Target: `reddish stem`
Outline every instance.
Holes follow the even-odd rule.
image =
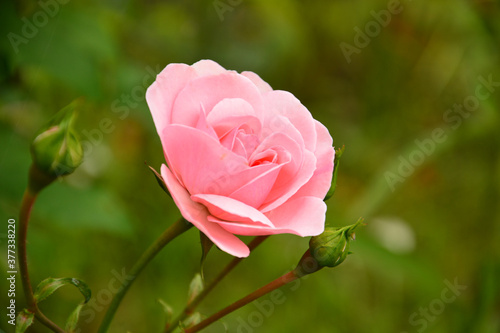
[[[25,192],[23,198],[20,211],[19,224],[18,244],[19,262],[22,283],[29,312],[34,313],[36,318],[44,325],[49,328],[54,332],[59,333],[64,333],[66,332],[45,316],[40,310],[34,297],[33,290],[31,286],[28,270],[26,245],[28,226],[30,215],[33,205],[37,197],[37,192],[33,193],[29,188]]]
[[[243,298],[237,301],[194,326],[185,330],[185,333],[194,333],[199,331],[205,328],[216,321],[222,318],[228,314],[238,309],[270,292],[279,288],[299,278],[295,271],[291,271],[282,276],[257,290]]]

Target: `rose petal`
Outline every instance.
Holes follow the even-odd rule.
[[[272,87],[266,82],[257,74],[253,72],[247,71],[245,71],[240,74],[248,78],[257,86],[261,93],[265,93],[271,91],[272,91]]]
[[[244,242],[232,234],[226,231],[218,225],[210,222],[207,220],[208,212],[204,206],[191,200],[189,194],[181,185],[169,169],[163,164],[161,168],[161,173],[166,185],[183,217],[190,222],[214,242],[214,244],[222,250],[232,255],[239,257],[247,257],[250,253],[249,249]]]
[[[299,144],[292,139],[288,136],[282,133],[274,133],[269,136],[265,138],[255,150],[250,157],[249,162],[251,166],[255,160],[260,159],[259,155],[260,156],[268,150],[279,147],[284,149],[274,149],[275,152],[287,151],[291,156],[291,160],[289,164],[283,168],[282,175],[286,177],[294,175],[297,171],[302,163],[303,156],[303,152]]]
[[[261,137],[266,138],[272,135],[277,133],[281,133],[291,138],[302,150],[307,148],[305,148],[304,140],[301,134],[290,121],[290,120],[283,116],[275,114],[269,114],[263,121],[263,128],[261,132]]]
[[[196,202],[203,204],[209,211],[211,215],[223,220],[226,220],[240,222],[257,226],[262,226],[273,227],[272,222],[262,213],[258,210],[237,200],[228,197],[209,194],[199,194],[191,196],[191,199]]]
[[[214,61],[210,60],[200,60],[192,65],[191,67],[196,70],[196,71],[199,77],[204,76],[215,75],[220,74],[226,72],[226,69]]]
[[[284,177],[284,179],[288,179],[288,182],[281,182],[279,186],[274,186],[269,195],[266,201],[260,209],[263,212],[267,212],[276,208],[285,202],[290,198],[305,184],[309,181],[314,173],[316,162],[314,154],[306,150],[303,153],[304,158],[301,167],[292,178]],[[281,172],[276,182],[278,183]]]
[[[243,156],[248,159],[250,155],[260,143],[258,136],[254,134],[247,134],[247,132],[253,132],[248,126],[245,122],[249,122],[257,118],[249,117],[244,117],[237,119],[232,119],[227,123],[233,122],[235,123],[227,127],[243,122],[241,124],[229,131],[222,135],[219,134],[219,140],[223,146]],[[218,133],[224,133],[227,129],[222,127],[217,127]],[[235,149],[235,145],[239,145],[240,146]],[[255,126],[259,126],[257,121],[257,124],[254,123]]]
[[[297,130],[301,133],[306,149],[311,151],[315,151],[316,142],[317,140],[314,120],[311,114],[303,104],[292,94],[286,91],[274,90],[264,95],[266,106],[271,106],[275,114],[283,116],[290,121]]]
[[[229,195],[229,197],[242,202],[253,207],[258,209],[262,204],[268,196],[269,193],[272,188],[283,165],[274,165],[273,168],[261,174],[257,177],[253,179]]]
[[[276,228],[281,228],[285,230],[291,230],[287,232],[296,234],[300,236],[313,236],[318,235],[323,232],[325,223],[327,206],[322,199],[314,197],[303,197],[291,200],[290,200],[266,214],[273,223]]]
[[[195,128],[200,130],[204,132],[210,136],[216,139],[218,139],[218,135],[217,134],[211,125],[208,123],[205,112],[200,105],[200,108],[199,117],[196,125]]]
[[[171,115],[172,109],[175,99],[180,91],[184,88],[189,81],[195,78],[197,74],[192,67],[184,64],[169,64],[162,72],[158,74],[155,81],[146,91],[146,99],[152,115],[157,131],[160,136],[165,126],[171,123]]]
[[[225,148],[215,139],[207,134],[196,129],[180,125],[168,125],[164,130],[161,137],[162,143],[169,166],[172,171],[191,194],[206,193],[214,186],[218,186],[217,182],[223,177],[228,177],[244,170],[249,169],[246,159],[236,154]]]
[[[284,165],[281,170],[261,209],[264,212],[273,209],[290,198],[302,186],[307,182],[314,173],[315,163],[315,158],[312,153],[302,149],[293,139],[282,133],[274,133],[266,138],[256,150],[249,160],[250,166],[257,162],[257,158],[262,158],[262,155],[271,151],[278,154],[278,159],[275,163]]]
[[[255,116],[255,112],[250,104],[242,99],[237,98],[233,99],[225,99],[217,104],[207,116],[207,120],[215,130],[219,137],[222,137],[230,131],[245,124],[252,133],[260,133],[262,125],[259,119]]]
[[[255,116],[255,112],[253,109],[252,105],[243,99],[239,98],[225,98],[216,104],[207,116],[207,121],[213,125],[216,125],[217,123],[226,121],[227,118],[231,118],[241,116]]]
[[[317,160],[316,164],[316,168],[312,177],[293,197],[308,196],[314,196],[323,199],[326,195],[331,185],[334,165],[335,150],[332,146],[333,142],[332,138],[329,133],[327,128],[319,122],[315,120],[315,125],[318,139],[316,147],[315,155]]]
[[[218,223],[224,229],[234,234],[249,236],[268,235],[284,233],[289,233],[298,235],[302,237],[320,235],[324,230],[326,209],[326,205],[321,199],[314,197],[302,197],[297,199],[291,200],[282,205],[278,208],[266,214],[273,223],[275,227],[263,227],[252,225],[244,225],[237,223],[223,221],[210,215],[206,218],[210,221]]]
[[[183,90],[178,95],[174,103],[172,114],[172,123],[182,124],[190,126],[194,126],[199,115],[200,103],[207,113],[207,118],[212,109],[220,102],[227,98],[241,98],[250,104],[255,111],[258,118],[262,111],[262,98],[259,92],[253,83],[245,77],[236,73],[226,72],[225,73],[213,76],[208,76],[197,78],[189,82]]]
[[[229,196],[236,191],[242,187],[260,177],[276,167],[276,165],[272,164],[261,164],[263,165],[254,166],[250,168],[242,170],[233,174],[220,175],[220,177],[214,180],[208,191],[205,193]]]

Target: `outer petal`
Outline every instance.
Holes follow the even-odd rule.
[[[161,174],[173,198],[183,217],[194,225],[209,238],[222,250],[232,255],[239,257],[247,257],[250,252],[248,247],[238,238],[232,234],[226,231],[218,225],[210,222],[207,220],[208,212],[205,207],[191,200],[188,193],[180,184],[168,168],[164,165],[161,166]]]
[[[315,172],[307,184],[306,184],[296,193],[294,197],[305,196],[313,196],[324,199],[331,185],[333,169],[334,167],[334,160],[335,152],[332,146],[333,142],[331,135],[329,133],[327,128],[319,122],[315,120],[315,125],[318,137],[318,138],[315,154],[317,160]]]
[[[212,215],[223,220],[242,222],[258,226],[263,226],[273,227],[272,222],[262,213],[258,210],[237,200],[223,196],[221,196],[210,194],[199,194],[191,196],[191,199],[196,202],[203,204],[209,211]]]
[[[157,131],[160,136],[165,126],[171,122],[171,112],[175,100],[180,91],[186,86],[188,82],[195,78],[197,75],[194,69],[190,66],[183,64],[169,64],[162,72],[157,75],[156,79],[147,90],[146,95],[146,99],[152,115]]]
[[[214,61],[210,60],[200,60],[192,65],[191,67],[197,72],[198,76],[202,76],[215,75],[220,74],[226,72],[226,69],[224,68]]]
[[[164,130],[161,137],[162,143],[169,166],[173,172],[189,192],[190,194],[209,193],[210,189],[223,177],[228,177],[249,168],[246,159],[221,146],[217,140],[205,133],[199,130],[181,125],[168,125]]]
[[[272,91],[272,87],[266,82],[257,74],[253,72],[247,71],[245,71],[240,74],[248,78],[258,87],[262,94],[270,91]]]
[[[316,132],[313,119],[311,114],[293,94],[285,91],[275,90],[264,95],[266,106],[271,106],[276,114],[286,117],[301,134],[305,144],[306,149],[313,151],[315,150],[316,142]]]
[[[327,207],[323,200],[315,197],[302,197],[296,199],[290,200],[279,207],[271,211],[266,214],[273,223],[276,228],[282,228],[300,236],[313,236],[318,235],[324,231]]]
[[[217,222],[221,227],[234,234],[253,236],[262,235],[268,235],[284,233],[292,233],[303,237],[308,236],[314,236],[323,232],[325,223],[326,205],[321,199],[314,197],[302,197],[297,199],[291,200],[272,211],[266,214],[273,223],[275,227],[263,227],[252,225],[243,225],[239,223],[226,222],[209,215],[208,220],[213,222]]]
[[[211,111],[217,103],[227,98],[240,98],[250,103],[259,118],[262,111],[263,102],[259,91],[251,81],[245,77],[236,73],[226,72],[218,75],[201,77],[191,81],[187,85],[178,95],[175,101],[172,112],[172,123],[183,124],[190,126],[195,126],[199,114],[200,104],[207,113],[207,120]]]

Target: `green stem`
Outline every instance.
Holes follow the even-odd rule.
[[[264,286],[243,298],[237,301],[194,326],[185,330],[184,333],[193,333],[197,332],[201,330],[230,313],[240,308],[264,295],[289,283],[301,277],[294,270],[289,272],[277,279]]]
[[[29,276],[27,260],[27,249],[26,244],[29,220],[32,208],[39,192],[33,191],[28,187],[24,194],[22,201],[20,212],[19,223],[18,246],[19,262],[22,284],[26,300],[28,311],[35,314],[35,317],[44,325],[49,328],[54,332],[59,333],[64,333],[66,332],[46,317],[40,310],[35,299],[31,285]]]
[[[115,296],[110,305],[99,328],[98,333],[104,333],[108,330],[112,320],[122,300],[130,287],[140,273],[147,265],[160,251],[164,247],[172,240],[192,227],[192,224],[181,218],[167,229],[143,254],[135,264],[130,271],[127,284],[126,282]]]
[[[194,310],[199,304],[214,288],[217,284],[239,264],[245,258],[241,258],[235,257],[229,263],[203,290],[203,291],[194,298],[185,308],[178,318],[171,323],[175,323],[164,331],[166,333],[170,333],[174,331],[182,321],[184,321]],[[269,236],[256,236],[248,245],[250,251],[254,250],[257,246],[261,244]]]

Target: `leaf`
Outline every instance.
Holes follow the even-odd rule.
[[[324,199],[324,201],[325,201],[332,197],[334,194],[336,187],[337,178],[338,168],[340,164],[340,160],[345,150],[345,146],[344,144],[341,148],[335,149],[335,152],[334,167],[331,186],[327,194]]]
[[[204,233],[200,231],[200,239],[202,250],[202,255],[200,263],[200,271],[201,277],[204,281],[204,269],[203,271],[205,261],[210,250],[213,246],[214,244]]]
[[[165,192],[171,197],[171,195],[164,181],[162,176],[152,167],[148,165],[149,168],[153,173],[159,185],[163,190]]]
[[[70,315],[66,323],[66,330],[69,333],[73,333],[75,332],[82,308],[91,298],[91,291],[87,284],[84,282],[75,278],[47,278],[40,283],[35,290],[34,297],[37,303],[39,303],[44,300],[51,295],[57,290],[61,287],[67,285],[72,285],[78,288],[80,292],[84,297],[84,301],[78,305],[74,311]]]
[[[23,333],[27,330],[29,326],[31,326],[34,320],[34,313],[30,312],[26,309],[24,309],[18,314],[16,322],[16,326],[15,333]]]
[[[68,333],[74,333],[76,329],[77,325],[80,315],[80,313],[83,307],[86,303],[87,302],[81,302],[76,308],[70,315],[66,323],[66,327],[65,328]]]
[[[58,289],[63,286],[70,284],[78,288],[81,293],[85,299],[85,303],[89,301],[91,297],[91,291],[87,284],[80,280],[73,278],[48,278],[39,283],[35,291],[34,296],[35,300],[39,303],[44,300],[51,295]]]
[[[173,318],[173,311],[172,307],[163,300],[161,299],[157,299],[158,303],[159,302],[163,309],[165,313],[166,317],[166,326],[169,327],[170,327],[172,318]]]
[[[194,277],[190,284],[188,294],[188,299],[187,303],[188,305],[203,291],[204,287],[203,278],[202,280],[201,274],[197,273]]]

